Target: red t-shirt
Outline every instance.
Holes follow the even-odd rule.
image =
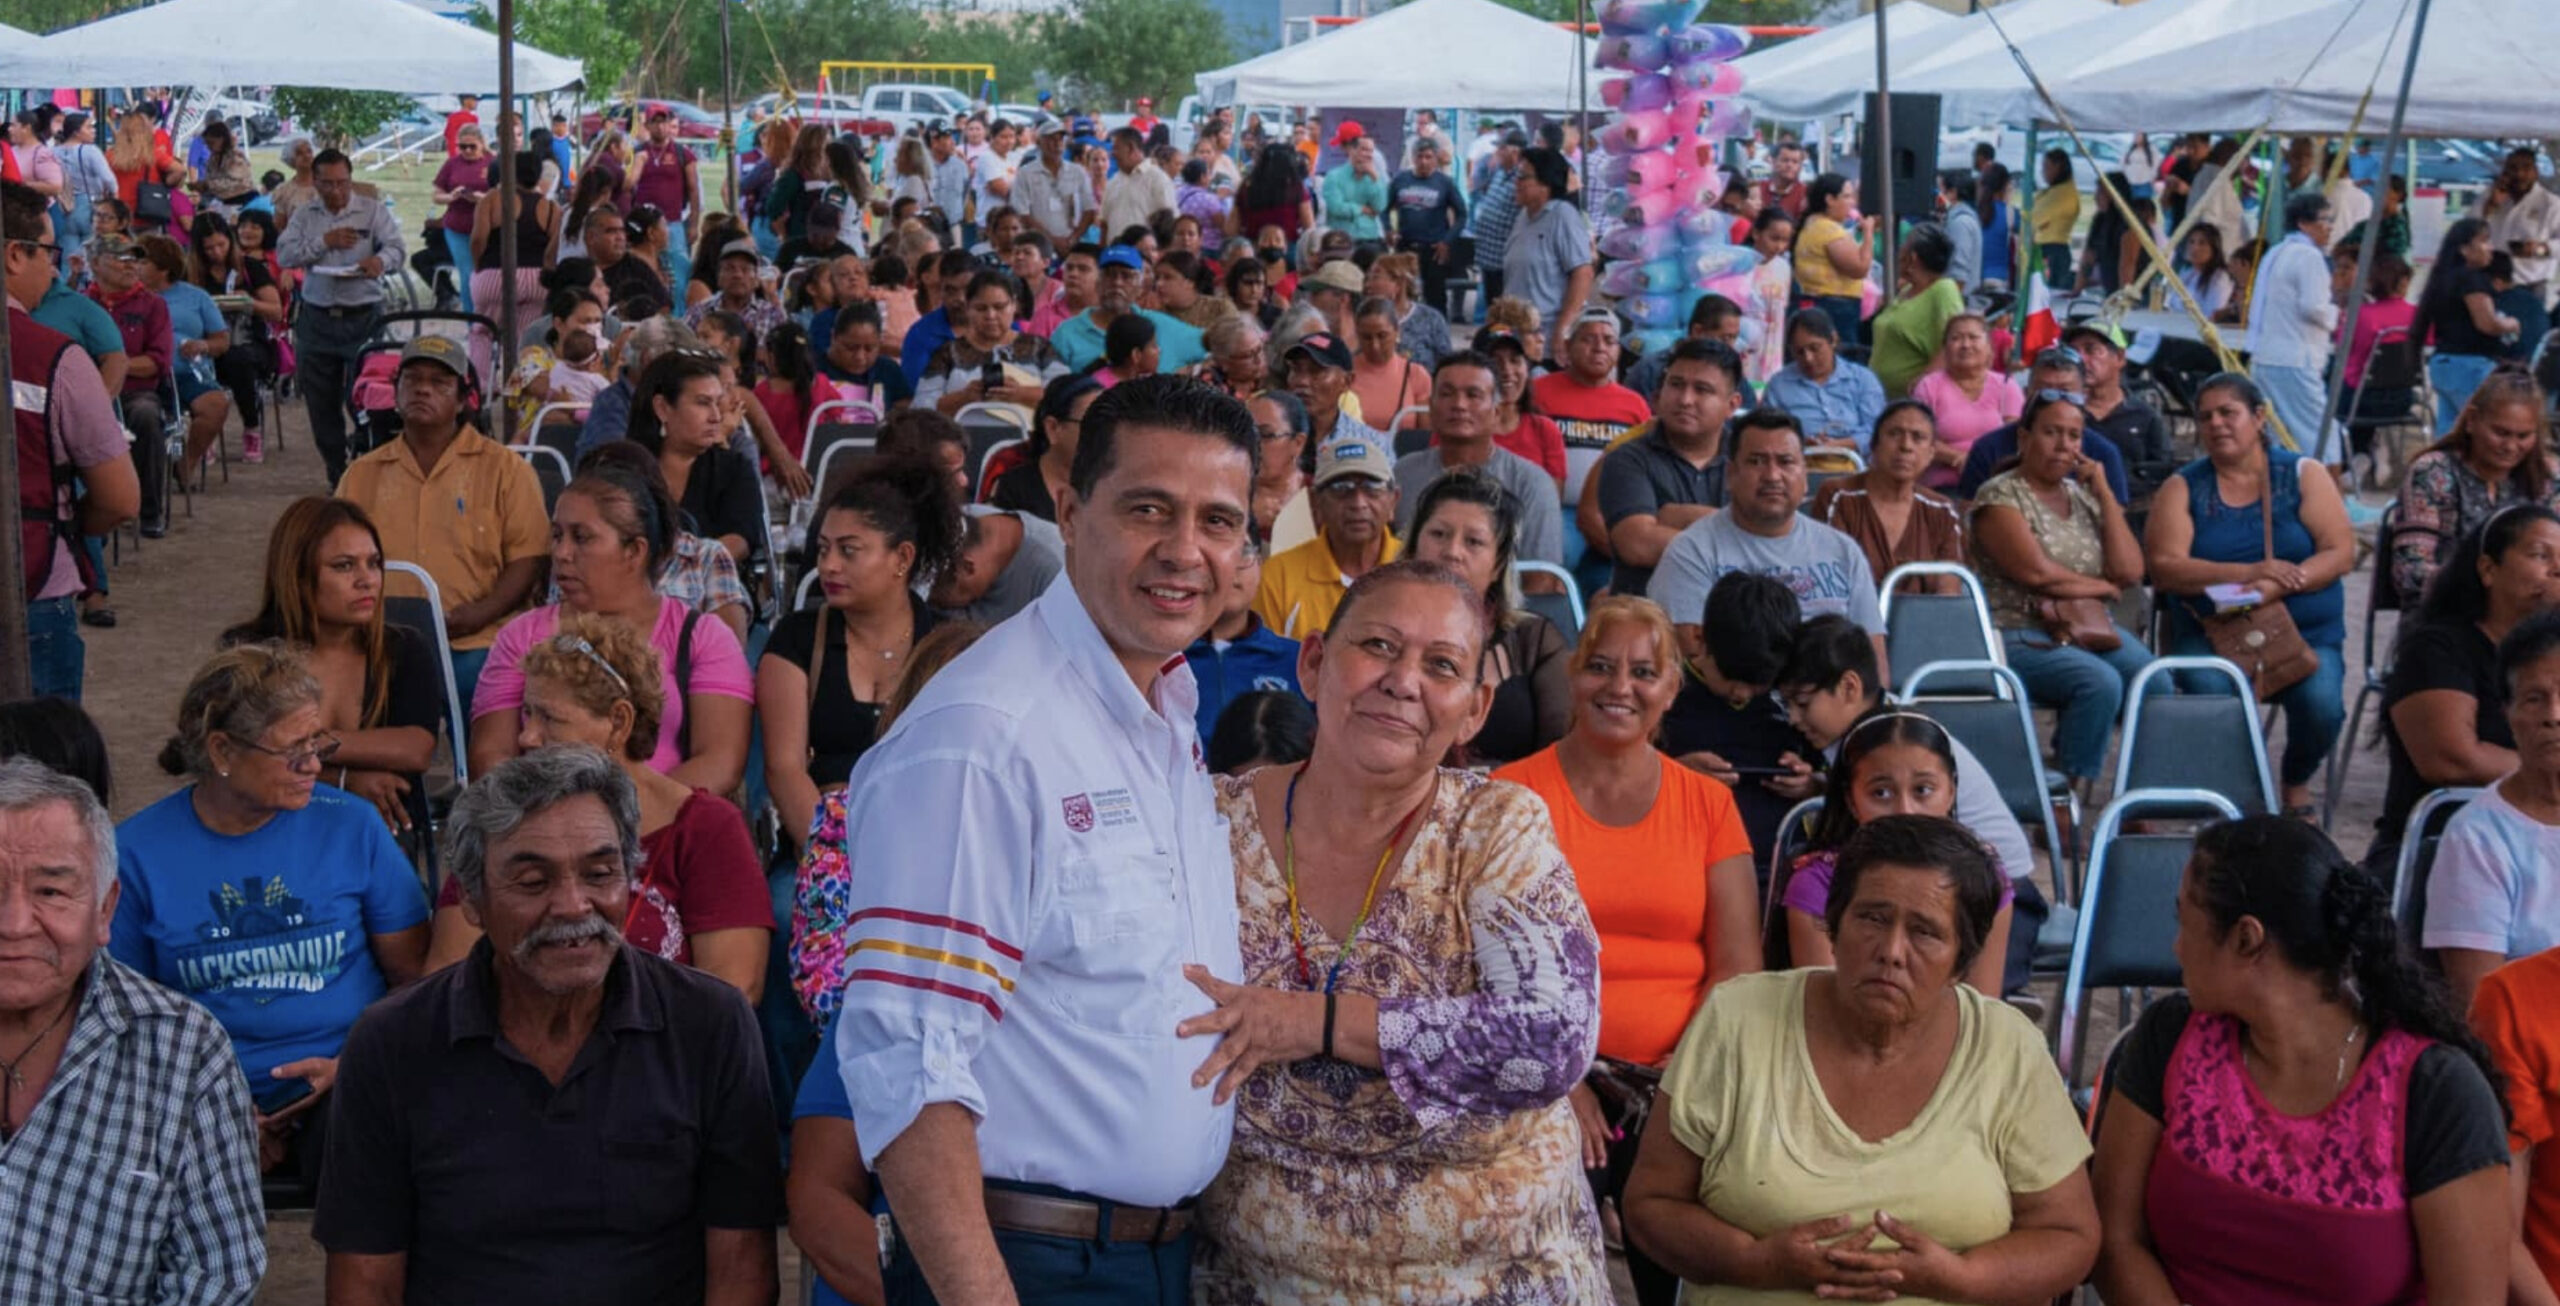
[[[1569,504],[1579,499],[1582,480],[1618,438],[1652,418],[1651,408],[1639,393],[1613,382],[1594,386],[1584,384],[1565,370],[1541,375],[1531,386],[1536,408],[1560,428],[1565,451],[1566,471],[1565,499]]]
[[[695,789],[668,825],[641,837],[643,865],[621,925],[629,947],[679,964],[692,964],[691,937],[704,933],[737,928],[774,928],[771,899],[749,830],[737,808],[708,790]],[[439,908],[460,903],[459,882],[448,877],[439,898]]]

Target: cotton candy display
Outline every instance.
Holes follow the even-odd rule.
[[[1598,66],[1626,74],[1603,83],[1600,97],[1614,114],[1592,137],[1604,154],[1594,166],[1600,254],[1609,262],[1597,285],[1635,325],[1628,338],[1649,352],[1677,341],[1697,300],[1712,292],[1749,304],[1756,255],[1730,242],[1730,217],[1713,208],[1726,180],[1713,161],[1723,139],[1750,131],[1750,117],[1736,98],[1743,78],[1729,62],[1749,48],[1749,34],[1738,27],[1694,22],[1704,0],[1605,0],[1597,11],[1603,30],[1593,58]]]

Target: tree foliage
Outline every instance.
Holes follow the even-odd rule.
[[[370,136],[384,125],[415,107],[412,97],[399,94],[299,87],[279,87],[272,100],[277,112],[310,134],[321,148],[348,148]]]
[[[516,39],[544,52],[581,60],[590,88],[618,87],[641,57],[640,39],[625,21],[624,5],[611,0],[515,0]],[[495,0],[480,0],[481,7],[472,21],[484,30],[495,31]]]
[[[1200,0],[1077,0],[1067,9],[1042,16],[1039,24],[1042,41],[1051,50],[1051,69],[1069,84],[1075,99],[1124,100],[1149,95],[1167,103],[1192,89],[1194,74],[1233,62],[1225,20]]]

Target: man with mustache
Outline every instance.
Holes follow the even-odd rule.
[[[466,959],[377,1004],[355,1027],[342,1054],[314,1237],[328,1252],[329,1298],[336,1303],[555,1301],[761,1306],[777,1293],[773,1228],[782,1218],[777,1126],[759,1033],[745,999],[724,981],[621,945],[640,854],[637,792],[617,765],[592,748],[559,746],[513,758],[483,775],[457,800],[448,823],[445,864],[460,886],[464,913],[485,935]]]
[[[20,757],[0,764],[0,1053],[0,1148],[5,1148],[10,1217],[0,1221],[0,1302],[98,1300],[245,1305],[255,1293],[267,1264],[254,1120],[249,1097],[226,1031],[205,1010],[112,959],[105,948],[119,893],[114,831],[101,800],[83,783]]]

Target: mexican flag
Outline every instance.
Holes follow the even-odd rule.
[[[2061,329],[2053,309],[2050,292],[2043,270],[2039,265],[2030,271],[2020,348],[2022,357],[2032,360],[2038,352],[2061,339]]]

